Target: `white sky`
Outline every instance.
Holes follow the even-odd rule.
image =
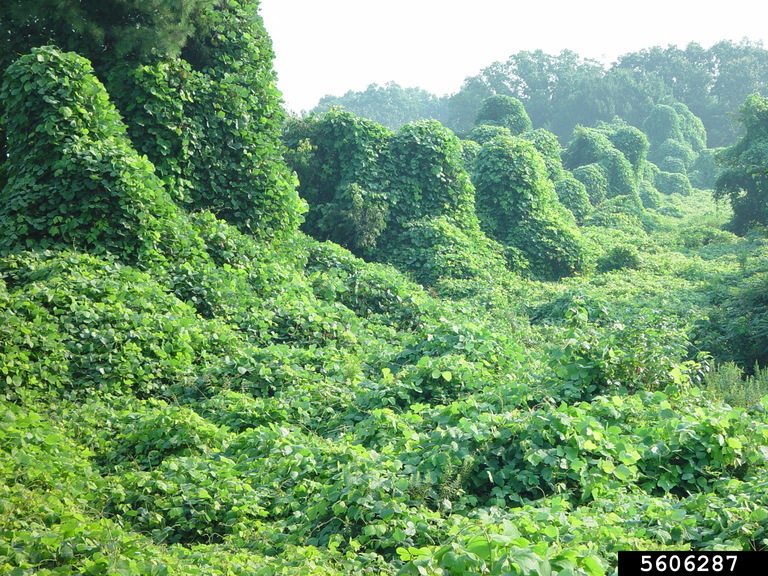
[[[676,45],[682,48],[694,41],[707,48],[720,40],[762,40],[768,49],[768,3],[764,0],[392,0],[261,0],[261,13],[275,50],[278,80],[287,108],[294,111],[311,110],[325,94],[341,95],[349,90],[364,90],[369,84],[393,81],[404,87],[420,87],[439,95],[457,92],[466,77],[473,76],[495,61],[503,61],[518,51],[540,49],[552,55],[568,48],[582,56],[610,63],[619,55],[649,47]]]

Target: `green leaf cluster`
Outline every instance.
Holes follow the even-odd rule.
[[[720,152],[718,158],[724,167],[715,184],[715,198],[728,198],[734,212],[734,217],[730,227],[736,233],[743,234],[754,226],[762,226],[768,223],[768,203],[766,202],[768,187],[766,175],[766,158],[768,158],[768,100],[757,95],[751,95],[744,103],[740,110],[741,120],[746,133],[735,145]]]
[[[483,230],[491,237],[506,247],[510,247],[521,251],[530,264],[532,273],[541,278],[554,279],[569,275],[581,269],[583,258],[580,235],[572,215],[558,201],[553,184],[547,177],[544,159],[531,142],[520,138],[502,137],[487,143],[481,148],[476,161],[474,175],[477,210]]]

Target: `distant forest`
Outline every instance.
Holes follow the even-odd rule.
[[[624,55],[608,67],[597,61],[583,58],[573,51],[565,50],[555,56],[539,50],[518,52],[505,61],[492,63],[475,76],[467,78],[458,92],[451,95],[437,96],[419,88],[404,88],[395,83],[375,84],[360,92],[350,91],[342,96],[325,95],[311,112],[321,113],[338,106],[394,129],[417,119],[435,119],[459,134],[473,129],[475,117],[484,100],[494,94],[513,96],[522,102],[535,127],[551,131],[564,143],[569,139],[576,125],[591,126],[600,121],[609,122],[618,116],[631,125],[640,127],[655,104],[683,103],[704,123],[708,136],[707,146],[713,148],[731,145],[739,135],[739,124],[733,115],[749,94],[766,95],[768,90],[768,52],[761,43],[745,39],[740,42],[722,41],[707,49],[694,42],[683,49],[676,46],[654,47]]]

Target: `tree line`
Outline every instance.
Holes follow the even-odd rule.
[[[567,141],[576,125],[590,126],[599,121],[610,121],[617,116],[638,128],[656,104],[683,103],[704,123],[709,138],[708,146],[714,148],[732,144],[740,133],[734,113],[749,94],[768,94],[768,52],[760,42],[745,41],[722,41],[706,49],[696,42],[682,48],[676,46],[654,47],[623,55],[609,66],[595,60],[584,58],[569,49],[552,56],[540,50],[516,52],[506,60],[492,63],[476,75],[466,79],[457,93],[440,97],[419,89],[403,88],[396,84],[374,85],[361,92],[348,92],[342,96],[325,96],[313,112],[321,112],[340,105],[352,112],[368,117],[391,128],[419,118],[434,118],[458,133],[471,130],[477,113],[485,99],[494,94],[513,96],[522,102],[536,128],[544,128],[556,134],[562,141]]]

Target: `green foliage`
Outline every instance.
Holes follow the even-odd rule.
[[[727,245],[736,243],[736,236],[732,233],[713,226],[703,225],[696,225],[681,229],[679,234],[680,242],[685,248],[693,250],[702,248],[706,246],[721,244]]]
[[[543,129],[538,129],[529,132],[523,133],[522,137],[532,142],[544,159],[546,165],[548,177],[556,183],[565,177],[565,172],[561,160],[562,149],[557,138],[553,133]]]
[[[637,177],[632,164],[626,155],[614,146],[610,139],[610,134],[620,134],[629,135],[630,131],[623,127],[616,130],[577,127],[574,131],[573,137],[563,154],[563,164],[566,169],[574,171],[574,176],[586,185],[591,198],[600,197],[600,190],[594,170],[588,174],[577,174],[576,170],[584,166],[598,165],[606,181],[605,196],[609,198],[629,194],[637,191]],[[616,140],[626,149],[632,159],[637,161],[639,166],[642,161],[642,141],[632,143],[629,136],[625,138],[616,136]],[[632,137],[637,135],[632,131]]]
[[[684,104],[676,103],[672,105],[657,105],[651,112],[644,125],[649,132],[651,147],[648,157],[660,170],[650,175],[657,190],[663,194],[680,194],[686,196],[691,194],[692,186],[687,173],[697,160],[698,155],[703,157],[698,167],[697,182],[706,186],[710,183],[702,179],[707,177],[702,171],[706,165],[706,159],[712,155],[706,151],[706,132],[702,123]],[[710,170],[715,169],[711,165]]]
[[[475,124],[479,126],[484,124],[500,126],[509,129],[513,136],[521,135],[525,132],[532,129],[531,121],[522,102],[516,98],[502,94],[496,94],[484,100],[475,118]]]
[[[6,185],[2,191],[3,205],[0,214],[3,237],[0,248],[5,253],[22,248],[79,247],[101,253],[113,253],[128,262],[162,262],[167,258],[188,257],[200,248],[188,232],[188,226],[166,194],[150,163],[134,151],[125,135],[125,127],[87,61],[72,53],[63,53],[51,48],[40,48],[8,68],[0,95],[5,109],[4,124],[9,135],[7,160],[2,168]],[[33,141],[26,137],[29,133],[39,134]]]
[[[335,108],[342,108],[357,116],[371,120],[392,130],[396,130],[408,123],[426,119],[436,120],[447,125],[448,115],[447,96],[439,97],[419,88],[404,88],[392,81],[384,85],[371,84],[363,91],[349,91],[341,96],[323,96],[311,112],[317,114],[323,114]]]
[[[205,364],[206,355],[234,347],[238,341],[231,330],[215,322],[206,325],[195,313],[192,307],[169,294],[165,288],[145,274],[115,262],[77,253],[26,253],[4,259],[0,269],[13,287],[2,311],[12,327],[22,319],[29,320],[28,328],[45,323],[45,327],[24,337],[22,331],[1,348],[3,380],[0,385],[7,396],[22,388],[37,388],[54,392],[62,389],[89,393],[97,391],[144,396],[166,393],[189,378]]]
[[[649,142],[647,137],[642,131],[635,127],[626,125],[622,125],[609,133],[608,137],[615,148],[621,152],[630,163],[636,172],[640,167],[647,154],[649,147]]]
[[[368,264],[356,258],[348,252],[330,243],[319,243],[308,246],[308,258],[306,269],[313,288],[319,297],[329,301],[343,304],[358,316],[406,331],[412,330],[420,324],[425,295],[418,285],[407,281],[393,269],[377,264]]]
[[[607,198],[612,198],[637,193],[637,181],[632,166],[625,156],[619,151],[614,149],[604,151],[597,163],[604,169],[608,183]]]
[[[641,127],[657,103],[669,104],[680,116],[678,129],[690,141],[707,142],[699,127],[705,126],[710,146],[728,146],[739,136],[739,130],[731,115],[750,93],[765,93],[768,52],[760,43],[745,39],[738,42],[723,40],[706,49],[694,42],[686,46],[655,47],[624,54],[609,67],[598,61],[584,58],[567,49],[557,54],[547,54],[540,50],[515,52],[507,60],[492,63],[475,76],[467,78],[458,93],[440,98],[411,89],[400,89],[397,85],[373,86],[362,92],[350,93],[338,98],[324,98],[319,113],[338,103],[354,112],[396,129],[407,120],[402,120],[411,113],[410,121],[426,117],[436,119],[457,132],[469,132],[472,128],[478,111],[486,99],[495,95],[514,97],[522,102],[535,127],[547,127],[563,142],[567,142],[575,126],[593,126],[598,122],[611,122],[618,116],[633,126]],[[690,123],[686,115],[691,112],[701,119]],[[441,105],[439,112],[433,112],[432,103]]]
[[[385,227],[391,201],[387,188],[386,174],[382,165],[389,132],[377,124],[349,113],[334,110],[321,117],[312,116],[304,120],[291,120],[285,127],[283,137],[290,150],[286,158],[299,177],[299,192],[310,206],[303,229],[317,239],[334,241],[359,255],[372,252]]]
[[[681,173],[661,171],[655,175],[654,184],[658,191],[665,195],[676,194],[684,196],[690,196],[692,189],[691,184],[687,176]]]
[[[673,372],[685,353],[685,335],[662,321],[660,326],[651,323],[660,319],[650,318],[639,319],[637,324],[629,326],[602,317],[594,324],[589,321],[588,310],[577,301],[566,311],[565,318],[570,327],[564,344],[553,349],[550,365],[560,381],[552,384],[554,397],[570,402],[577,400],[589,400],[598,395],[642,389],[650,390],[663,389],[666,385],[675,383]],[[600,263],[605,265],[605,271],[638,267],[638,258],[631,248],[619,247]]]
[[[388,256],[388,261],[400,269],[410,271],[414,280],[425,286],[434,286],[444,279],[475,279],[489,282],[502,275],[506,264],[503,248],[483,234],[477,224],[469,229],[457,225],[450,219],[442,216],[435,218],[426,218],[409,223]]]
[[[652,108],[650,113],[643,123],[643,130],[648,137],[649,141],[654,148],[660,145],[667,140],[679,141],[683,141],[683,135],[680,118],[676,110],[671,106],[664,104],[658,104]]]
[[[467,130],[486,99],[495,95],[504,95],[518,99],[522,102],[534,125],[538,127],[547,126],[562,140],[567,139],[576,124],[586,125],[594,123],[592,94],[583,94],[605,74],[603,65],[593,60],[584,59],[572,51],[564,50],[558,55],[550,55],[538,50],[533,52],[524,51],[511,55],[507,61],[493,63],[476,76],[466,79],[460,91],[449,99],[449,126],[457,130]]]
[[[132,412],[122,415],[108,422],[104,432],[110,437],[106,443],[105,454],[100,458],[106,467],[123,465],[138,470],[154,470],[165,460],[174,457],[200,456],[209,452],[227,438],[226,434],[214,424],[201,417],[188,408],[160,403],[156,408],[144,407],[141,413]]]
[[[664,141],[654,148],[653,152],[650,159],[664,171],[686,173],[688,168],[692,165],[695,160],[697,155],[687,143],[681,140],[675,140],[670,138]],[[669,169],[674,165],[677,169]]]
[[[499,136],[512,136],[510,129],[504,126],[484,124],[476,126],[467,134],[467,139],[477,143],[481,146]]]
[[[647,209],[656,209],[660,207],[661,201],[661,195],[652,182],[648,180],[642,180],[639,184],[639,194],[643,207]]]
[[[434,121],[423,121],[404,126],[391,138],[387,151],[392,207],[390,214],[390,224],[395,230],[409,223],[426,217],[435,218],[445,215],[461,223],[466,222],[469,227],[474,212],[472,184],[463,166],[461,142],[451,131]]]
[[[619,229],[632,230],[639,232],[643,228],[644,207],[638,194],[624,195],[611,198],[605,201],[590,214],[585,220],[585,225],[610,227]]]
[[[690,146],[694,153],[699,153],[706,149],[707,145],[707,135],[705,127],[701,119],[694,115],[688,106],[681,102],[676,102],[671,105],[678,115],[682,140]]]
[[[558,198],[562,205],[572,212],[575,218],[577,223],[582,223],[592,209],[589,196],[587,192],[587,188],[581,181],[570,175],[555,182],[555,190]]]
[[[132,0],[86,0],[77,2],[49,0],[8,0],[0,12],[0,27],[3,46],[1,52],[0,69],[4,70],[12,60],[38,46],[54,43],[65,50],[74,51],[92,61],[98,67],[127,59],[142,59],[154,56],[178,56],[192,34],[201,11],[211,5],[210,0],[154,0],[147,2]]]
[[[477,142],[470,140],[461,140],[463,164],[466,171],[470,173],[474,164],[477,154],[479,151],[481,146]]]
[[[768,153],[768,99],[752,94],[744,103],[740,109],[740,117],[746,133],[737,144],[720,152],[717,157],[725,169],[715,182],[715,198],[728,198],[734,213],[734,217],[730,225],[731,229],[738,234],[743,234],[754,225],[765,225],[768,221],[768,204],[766,200],[768,189],[768,174],[766,170]]]
[[[572,170],[573,177],[581,182],[585,187],[591,203],[594,206],[599,204],[606,198],[608,187],[608,181],[604,170],[596,163],[592,163],[580,166]]]
[[[114,66],[109,75],[109,90],[126,119],[129,135],[138,150],[156,164],[163,179],[180,186],[176,193],[190,209],[208,209],[218,217],[263,240],[289,235],[298,227],[304,207],[295,190],[296,182],[282,159],[283,148],[278,140],[284,117],[272,67],[272,49],[254,2],[228,2],[218,7],[210,5],[196,22],[196,31],[182,54],[183,60],[164,60],[138,65]]]
[[[713,190],[719,170],[715,156],[719,153],[720,149],[706,149],[701,151],[688,171],[688,175],[691,183],[695,188]]]
[[[10,294],[4,291],[0,295],[0,317],[3,321],[0,325],[0,390],[5,398],[14,399],[25,394],[25,389],[52,391],[68,386],[69,362],[70,355],[66,350],[55,320],[45,307],[24,295]]]
[[[621,246],[613,246],[607,253],[607,254],[598,260],[597,267],[597,272],[608,272],[627,268],[636,269],[642,265],[642,260],[636,248],[630,245],[625,245]]]
[[[186,544],[220,542],[227,534],[248,529],[253,530],[267,513],[260,504],[264,497],[246,481],[227,458],[203,459],[188,457],[175,457],[164,460],[159,467],[150,471],[125,472],[111,487],[107,504],[109,512],[115,516],[125,518],[136,530],[149,535],[156,543],[182,543]]]
[[[299,174],[302,195],[309,201],[310,209],[305,226],[308,232],[320,240],[329,239],[349,248],[359,255],[396,265],[400,269],[412,272],[417,281],[432,285],[442,278],[486,277],[487,270],[497,268],[498,248],[480,233],[474,210],[474,191],[465,167],[465,148],[454,134],[433,120],[405,125],[395,135],[374,123],[345,112],[332,111],[323,116],[288,123],[284,137],[291,151],[287,157]]]
[[[581,166],[598,163],[601,157],[606,151],[610,150],[613,146],[607,135],[600,130],[579,126],[574,130],[572,138],[562,155],[564,167],[567,169],[572,170]]]
[[[739,285],[732,288],[724,298],[718,300],[716,308],[711,311],[709,317],[701,320],[697,329],[696,340],[702,348],[713,353],[716,359],[726,362],[735,362],[745,369],[751,369],[756,363],[763,367],[768,366],[768,351],[764,345],[768,329],[768,302],[765,297],[768,278],[763,270],[742,279]]]
[[[560,278],[579,270],[583,262],[581,240],[572,215],[558,202],[553,185],[546,175],[546,169],[543,158],[529,141],[518,138],[499,138],[484,145],[478,156],[475,168],[474,179],[476,190],[477,211],[483,228],[489,236],[503,245],[519,249],[531,264],[531,272],[542,278]]]
[[[753,374],[745,374],[743,369],[730,361],[719,365],[711,372],[705,376],[706,389],[731,406],[747,409],[751,409],[759,405],[762,398],[768,395],[768,369],[762,369],[758,366],[753,366]]]
[[[263,136],[264,162],[243,167],[281,189],[290,170],[279,160],[269,47],[253,2],[225,2],[198,13],[178,58],[133,56],[105,71],[128,122],[123,126],[83,59],[44,48],[12,65],[3,93],[12,154],[4,163],[2,231],[40,228],[25,245],[7,239],[0,260],[0,572],[4,574],[174,574],[246,576],[551,573],[596,576],[615,572],[617,550],[762,550],[768,548],[768,399],[766,392],[766,243],[759,228],[743,239],[719,228],[731,214],[703,191],[661,196],[652,185],[662,172],[644,159],[643,135],[617,120],[580,130],[566,159],[580,158],[572,178],[562,170],[553,133],[541,130],[494,138],[475,148],[433,121],[408,125],[396,134],[343,112],[291,121],[283,136],[311,209],[306,225],[372,259],[394,262],[400,269],[365,261],[338,244],[296,233],[297,213],[278,200],[269,225],[190,202],[201,189],[201,152],[220,145],[223,170],[237,153]],[[555,109],[595,112],[597,80],[610,73],[565,53],[557,57],[518,55],[470,94],[464,104],[511,90],[548,126],[565,125]],[[618,86],[634,89],[622,105],[640,119],[648,115],[651,85],[669,71],[663,65],[674,51],[661,51],[657,79],[643,84],[626,72],[601,85],[607,114]],[[102,152],[94,177],[61,151],[77,149]],[[683,109],[673,104],[687,146],[697,131]],[[99,195],[72,194],[68,204],[59,193],[91,180]],[[585,216],[579,230],[563,203]],[[260,121],[237,114],[264,106]],[[472,157],[477,196],[464,168]],[[194,119],[212,120],[210,140]],[[58,215],[77,221],[60,234]],[[502,87],[509,68],[522,80]],[[157,18],[173,3],[158,2]],[[762,136],[759,120],[747,134]]]

